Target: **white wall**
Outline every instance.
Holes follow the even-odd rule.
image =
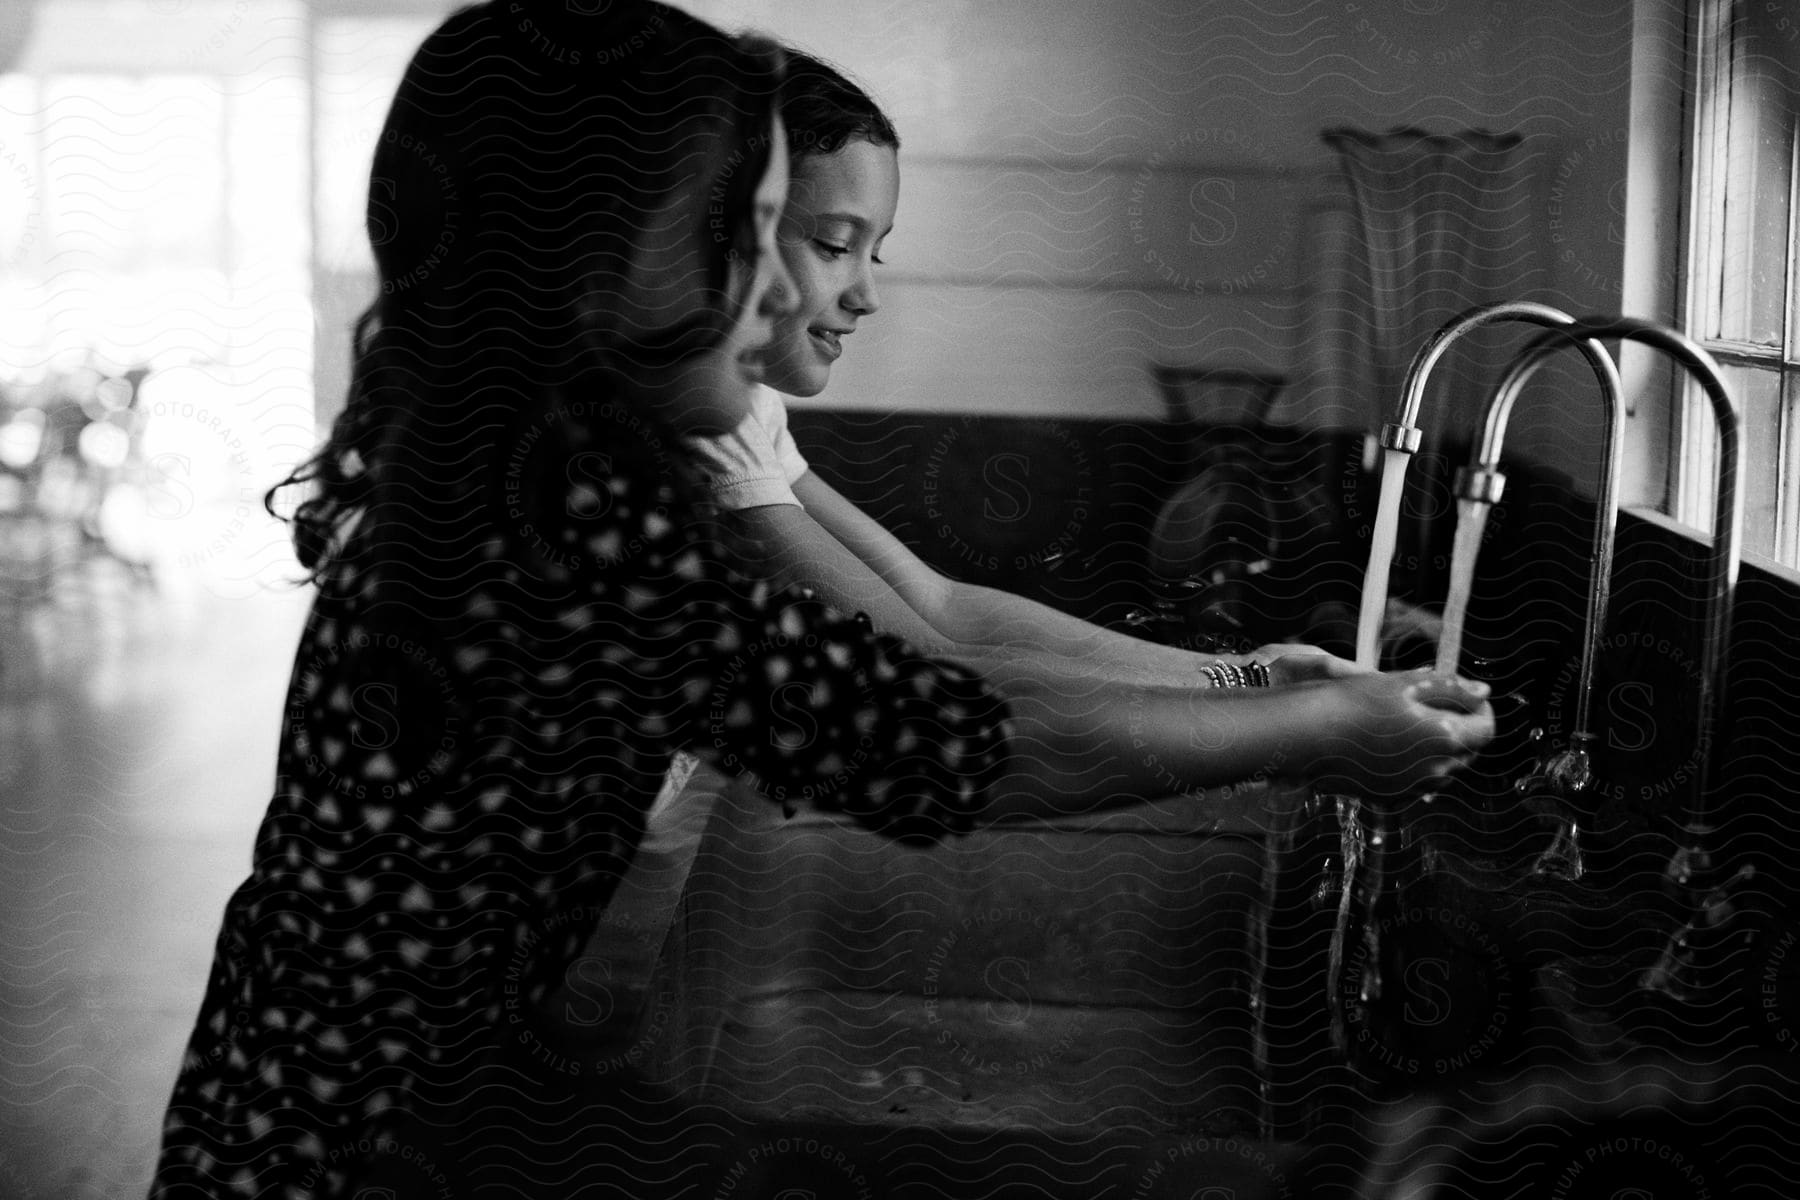
[[[1263,0],[903,0],[850,7],[831,0],[694,0],[693,10],[728,25],[760,27],[837,60],[870,84],[895,117],[904,141],[902,206],[883,287],[885,311],[860,334],[822,402],[999,412],[1156,414],[1161,409],[1146,366],[1153,361],[1266,366],[1296,379],[1288,419],[1359,426],[1382,420],[1393,399],[1345,394],[1320,375],[1318,292],[1334,264],[1321,257],[1330,221],[1347,219],[1346,200],[1319,131],[1330,126],[1508,129],[1523,134],[1537,183],[1539,251],[1549,270],[1532,297],[1580,312],[1619,310],[1633,15],[1629,0],[1528,0],[1475,4],[1451,0],[1325,0],[1274,7]],[[1586,399],[1521,408],[1514,442],[1523,452],[1585,474]]]
[[[866,80],[894,114],[905,140],[903,200],[884,278],[885,311],[858,336],[824,402],[938,410],[1143,415],[1161,411],[1147,368],[1154,362],[1258,366],[1293,378],[1286,419],[1362,427],[1382,420],[1393,398],[1369,395],[1344,371],[1325,316],[1344,267],[1330,252],[1350,214],[1321,130],[1333,126],[1509,129],[1525,136],[1538,194],[1537,247],[1547,271],[1534,279],[1534,297],[1572,309],[1672,317],[1679,154],[1680,0],[1074,0],[690,0],[692,10],[733,27],[754,26],[832,57]],[[373,292],[365,255],[353,251],[369,146],[406,53],[451,0],[56,0],[42,5],[17,69],[32,72],[179,70],[241,75],[244,57],[270,54],[320,82],[315,374],[321,419],[336,411],[347,374],[347,322]],[[1579,377],[1565,376],[1555,395],[1520,410],[1514,448],[1583,476],[1595,430]],[[1667,439],[1665,403],[1639,406],[1628,475],[1633,499],[1659,499]],[[1627,362],[1628,373],[1653,395],[1653,375]],[[1635,249],[1627,271],[1622,233],[1630,227]],[[1626,132],[1638,142],[1627,183]]]
[[[1264,0],[762,0],[694,0],[685,7],[730,27],[756,27],[834,59],[868,83],[897,121],[903,140],[903,197],[882,280],[883,312],[858,335],[821,403],[985,412],[1148,416],[1162,411],[1148,369],[1153,362],[1255,366],[1286,372],[1295,381],[1283,417],[1307,423],[1364,426],[1383,420],[1394,398],[1361,393],[1337,369],[1320,309],[1341,266],[1327,251],[1349,208],[1320,131],[1330,126],[1511,129],[1525,136],[1538,195],[1537,251],[1547,269],[1531,296],[1580,313],[1621,309],[1627,130],[1631,123],[1633,0],[1314,0],[1275,7]],[[1598,430],[1578,374],[1520,407],[1512,443],[1518,451],[1584,477]],[[354,271],[319,281],[321,412],[330,412],[342,387],[343,323],[369,292]],[[1630,474],[1640,499],[1660,487],[1660,467],[1640,453]],[[1638,8],[1678,10],[1677,0],[1638,0]]]

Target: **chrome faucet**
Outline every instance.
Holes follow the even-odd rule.
[[[1592,781],[1590,749],[1596,740],[1588,724],[1593,676],[1609,602],[1618,505],[1618,480],[1623,448],[1624,390],[1615,364],[1597,340],[1578,339],[1559,329],[1548,332],[1530,343],[1503,378],[1484,414],[1481,440],[1473,452],[1471,464],[1457,473],[1456,492],[1460,499],[1491,506],[1501,500],[1506,479],[1499,466],[1511,411],[1527,383],[1554,354],[1571,344],[1583,354],[1597,378],[1605,405],[1603,447],[1597,482],[1597,509],[1590,556],[1590,584],[1572,730],[1568,745],[1545,756],[1530,773],[1515,783],[1517,792],[1548,798],[1557,828],[1551,845],[1536,858],[1530,873],[1573,881],[1583,874],[1579,827],[1566,801],[1583,792]],[[1438,665],[1440,672],[1455,673],[1458,645],[1443,646]],[[1448,628],[1461,629],[1459,619],[1445,621]],[[1463,568],[1473,576],[1473,558]]]
[[[1400,470],[1421,445],[1423,434],[1417,423],[1427,381],[1441,358],[1454,343],[1477,328],[1505,321],[1522,321],[1553,329],[1565,329],[1576,325],[1574,317],[1553,307],[1532,301],[1510,301],[1473,308],[1440,327],[1414,356],[1408,368],[1394,420],[1383,426],[1380,443],[1386,451],[1403,455]],[[1398,487],[1390,490],[1384,481],[1382,503],[1377,515],[1359,615],[1356,660],[1360,667],[1378,668],[1381,624],[1386,605],[1394,535],[1399,521]]]
[[[1741,552],[1742,498],[1739,483],[1741,413],[1716,362],[1706,350],[1682,334],[1639,318],[1583,318],[1569,335],[1603,339],[1622,338],[1645,344],[1673,359],[1697,380],[1708,397],[1717,435],[1712,543],[1707,559],[1707,588],[1699,686],[1697,746],[1699,765],[1679,845],[1665,866],[1664,882],[1686,905],[1693,918],[1669,939],[1657,963],[1640,978],[1641,988],[1680,1000],[1688,995],[1706,934],[1719,929],[1735,912],[1728,893],[1755,875],[1747,865],[1722,882],[1713,855],[1712,794],[1720,779],[1714,736],[1724,693],[1726,660]]]
[[[1719,780],[1713,739],[1724,692],[1726,658],[1741,555],[1742,499],[1739,483],[1741,413],[1716,362],[1706,350],[1682,334],[1639,318],[1584,318],[1569,334],[1604,339],[1625,338],[1662,351],[1693,375],[1707,394],[1717,434],[1717,448],[1712,546],[1707,559],[1708,581],[1699,681],[1698,742],[1700,765],[1688,811],[1683,845],[1669,861],[1667,879],[1698,896],[1712,887],[1710,794]]]
[[[1659,957],[1637,980],[1639,999],[1681,1002],[1708,991],[1719,966],[1712,953],[1726,946],[1737,890],[1756,875],[1747,865],[1722,882],[1713,860],[1712,793],[1720,775],[1712,740],[1721,703],[1741,540],[1739,412],[1714,361],[1691,340],[1647,321],[1622,317],[1570,318],[1550,307],[1522,302],[1474,310],[1446,325],[1414,359],[1398,421],[1383,430],[1384,446],[1408,454],[1420,442],[1414,420],[1425,377],[1451,342],[1482,323],[1520,319],[1554,331],[1532,343],[1508,371],[1488,408],[1482,443],[1472,466],[1458,476],[1458,491],[1465,501],[1496,503],[1504,487],[1497,463],[1507,419],[1528,378],[1553,353],[1572,342],[1588,358],[1608,395],[1607,451],[1602,462],[1578,706],[1570,745],[1554,753],[1525,781],[1524,790],[1560,801],[1586,790],[1592,778],[1591,688],[1610,595],[1622,407],[1617,371],[1597,342],[1619,338],[1645,343],[1675,359],[1700,380],[1711,402],[1718,433],[1717,488],[1698,705],[1701,763],[1677,850],[1667,863],[1664,877],[1692,916],[1668,937]],[[1495,915],[1548,952],[1581,951],[1595,926],[1633,915],[1650,916],[1638,895],[1603,895],[1580,878],[1578,830],[1570,819],[1525,879],[1432,848],[1417,838],[1410,859],[1390,833],[1404,833],[1407,814],[1350,800],[1341,810],[1343,881],[1332,939],[1327,1002],[1335,1045],[1346,1054],[1351,1050],[1344,993],[1349,950],[1375,963],[1382,944],[1378,905],[1394,903],[1405,872],[1427,876],[1416,884],[1452,911],[1489,902]],[[1372,553],[1363,614],[1369,616],[1371,587],[1385,589],[1387,564]],[[1367,986],[1383,976],[1363,974],[1359,1002],[1374,1003]],[[1380,614],[1386,597],[1376,594],[1372,610]],[[1359,657],[1370,629],[1359,628]]]

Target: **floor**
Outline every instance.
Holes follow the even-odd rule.
[[[150,580],[64,544],[57,562],[40,545],[23,554],[11,528],[0,531],[0,774],[0,1197],[22,1200],[141,1196],[149,1180],[168,1091],[200,1001],[223,903],[248,870],[252,840],[270,791],[283,691],[309,598],[307,590],[278,583],[281,564],[211,561],[191,570],[163,563]]]

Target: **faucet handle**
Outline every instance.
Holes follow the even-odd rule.
[[[1585,748],[1575,745],[1571,746],[1550,756],[1543,768],[1546,778],[1557,791],[1564,795],[1576,795],[1586,790],[1593,779],[1590,758]]]
[[[1709,973],[1717,977],[1715,960],[1722,957],[1724,947],[1739,910],[1731,894],[1741,885],[1755,876],[1755,866],[1747,864],[1738,869],[1732,876],[1706,893],[1689,918],[1669,939],[1658,959],[1640,978],[1640,987],[1647,991],[1663,994],[1678,1002],[1691,1002],[1703,996],[1716,980],[1702,977]]]
[[[1545,756],[1527,774],[1515,781],[1515,791],[1527,797],[1550,796],[1554,798],[1566,798],[1580,794],[1590,786],[1593,776],[1588,752],[1579,746],[1571,746]]]
[[[1591,734],[1574,734],[1570,746],[1544,756],[1533,769],[1515,783],[1515,788],[1553,829],[1550,845],[1538,854],[1528,872],[1530,876],[1574,882],[1585,874],[1585,863],[1580,843],[1580,825],[1567,802],[1584,792],[1592,784],[1593,774],[1587,747],[1593,740]]]
[[[1715,876],[1716,866],[1712,853],[1713,828],[1705,822],[1691,822],[1685,827],[1681,844],[1671,856],[1665,867],[1663,883],[1666,889],[1679,897],[1689,896],[1708,887]]]
[[[1528,773],[1515,782],[1515,790],[1524,795],[1535,795],[1550,791],[1565,797],[1577,795],[1587,790],[1593,780],[1590,751],[1596,740],[1592,732],[1580,731],[1571,735],[1568,746],[1562,749],[1545,753]],[[1534,727],[1529,734],[1529,741],[1535,745],[1544,739],[1545,731],[1540,727]]]
[[[1533,862],[1528,874],[1536,878],[1560,880],[1571,883],[1580,880],[1585,873],[1585,862],[1580,842],[1580,826],[1574,818],[1566,814],[1548,814],[1555,827],[1551,843]]]

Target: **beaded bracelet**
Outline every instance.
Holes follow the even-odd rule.
[[[1270,675],[1266,665],[1252,661],[1243,667],[1223,662],[1216,662],[1201,668],[1201,673],[1214,688],[1225,688],[1270,687]]]

